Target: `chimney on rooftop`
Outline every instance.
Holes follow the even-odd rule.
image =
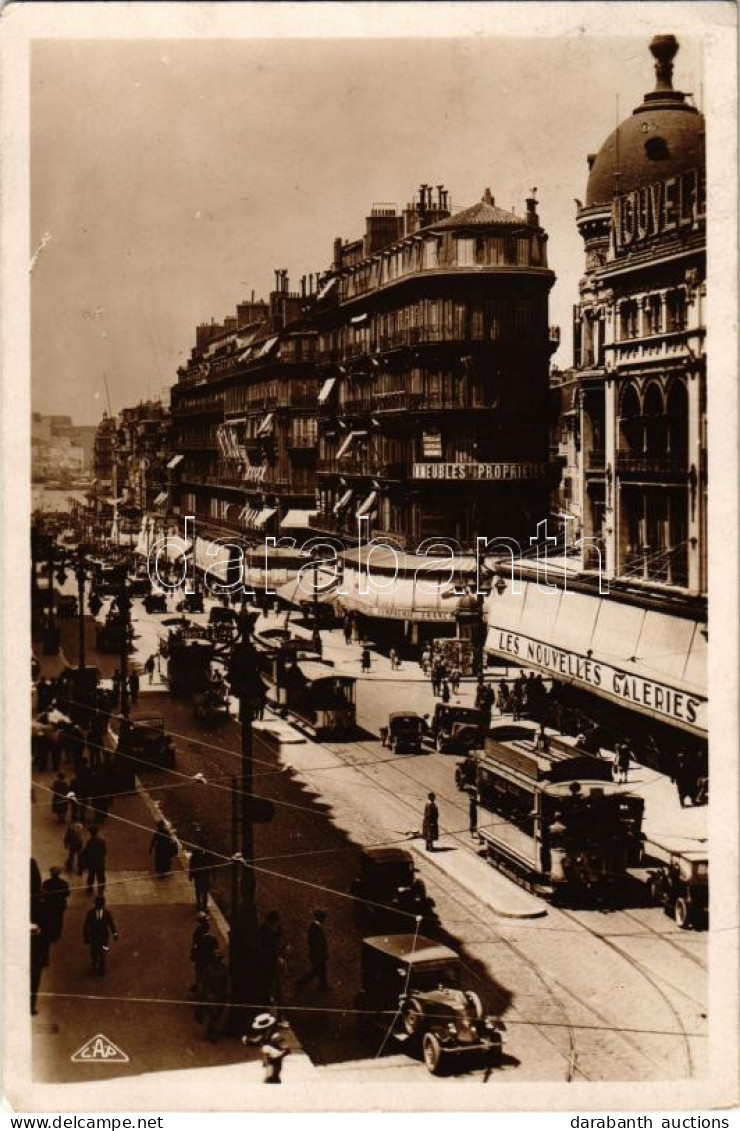
[[[536,187],[533,187],[531,191],[531,196],[526,200],[527,212],[527,222],[530,227],[539,227],[539,219],[536,207],[537,206],[536,193]]]
[[[495,204],[495,200],[493,196],[489,187],[487,187],[484,192],[482,199],[482,202],[492,206],[496,205]]]

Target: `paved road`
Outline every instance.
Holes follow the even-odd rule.
[[[462,952],[468,980],[491,1009],[505,1013],[510,1057],[502,1072],[510,1079],[642,1080],[698,1076],[706,1069],[706,933],[681,932],[657,909],[632,909],[609,913],[549,909],[544,919],[512,920],[497,916],[483,899],[452,881],[408,836],[418,830],[424,797],[431,787],[438,794],[443,828],[452,834],[451,852],[470,853],[466,806],[453,785],[453,759],[436,754],[394,758],[372,736],[358,742],[291,749],[289,766],[270,757],[255,767],[255,790],[277,802],[276,820],[256,830],[259,910],[279,907],[292,945],[286,991],[291,1019],[312,1060],[327,1072],[372,1071],[382,1035],[366,1038],[357,1033],[351,1008],[359,982],[358,940],[367,927],[345,894],[356,871],[360,845],[403,841],[416,852],[420,871],[435,902],[440,924],[426,927]],[[194,722],[189,704],[157,694],[142,696],[138,711],[162,713],[179,739],[178,776],[141,768],[144,781],[186,837],[196,818],[208,829],[214,848],[229,854],[230,780],[238,771],[238,729],[231,719],[208,731]],[[429,711],[432,695],[413,664],[391,674],[386,659],[376,660],[370,677],[358,686],[358,721],[371,736],[396,706]],[[296,998],[292,984],[304,967],[304,933],[314,906],[328,910],[332,988],[326,996],[311,988]],[[427,1078],[424,1069],[389,1046],[384,1057],[389,1079]],[[219,876],[218,899],[228,908],[229,884],[225,868]],[[336,655],[347,671],[358,662],[337,644]],[[137,601],[143,637],[153,630]],[[196,771],[206,774],[207,786],[189,780]]]

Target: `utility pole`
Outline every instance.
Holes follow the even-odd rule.
[[[238,820],[238,851],[233,864],[232,889],[234,900],[230,925],[229,958],[232,1003],[245,1008],[232,1010],[232,1023],[235,1029],[244,1024],[248,1005],[259,1001],[255,976],[256,965],[257,915],[255,901],[255,879],[252,864],[254,856],[254,820],[265,820],[253,796],[252,725],[262,686],[250,633],[256,616],[248,611],[244,599],[239,614],[239,636],[232,648],[228,671],[228,677],[232,692],[239,699],[239,717],[241,728],[241,744],[240,803],[234,805],[234,815]]]

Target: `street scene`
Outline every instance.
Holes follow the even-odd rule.
[[[61,415],[52,382],[34,369],[31,543],[30,1017],[35,1081],[65,1084],[179,1070],[240,1071],[248,1083],[441,1083],[694,1081],[708,1076],[709,837],[705,121],[682,66],[684,43],[662,27],[633,47],[637,100],[594,116],[594,152],[583,149],[570,235],[578,239],[576,268],[561,271],[546,220],[559,207],[538,188],[505,205],[482,180],[477,201],[457,204],[444,184],[421,183],[404,206],[366,200],[347,239],[319,207],[311,217],[325,248],[323,267],[292,281],[281,267],[265,299],[254,290],[215,320],[219,247],[195,288],[198,322],[173,347],[179,363],[131,387],[110,346],[90,408]],[[309,215],[299,209],[268,235],[278,261]],[[52,53],[38,59],[44,82],[67,69]],[[552,321],[563,290],[573,319],[566,333]],[[36,317],[52,302],[39,270]],[[38,162],[53,143],[38,126]],[[474,175],[491,179],[488,157]]]

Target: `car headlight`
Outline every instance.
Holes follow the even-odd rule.
[[[450,1034],[455,1035],[457,1034],[457,1026],[452,1022],[447,1023],[447,1030]]]

